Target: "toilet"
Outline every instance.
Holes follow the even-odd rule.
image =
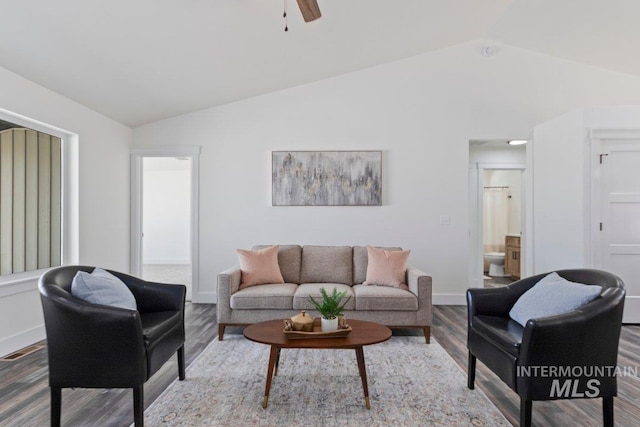
[[[489,276],[496,277],[505,277],[504,267],[505,259],[505,253],[499,252],[489,252],[484,254],[484,260],[490,264],[489,271]]]

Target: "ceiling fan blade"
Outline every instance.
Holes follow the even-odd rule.
[[[297,0],[298,5],[301,11],[303,18],[305,22],[309,22],[317,19],[321,17],[321,13],[318,5],[317,0]]]

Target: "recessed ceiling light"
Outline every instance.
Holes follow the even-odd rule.
[[[527,140],[511,140],[507,142],[509,143],[507,144],[512,145],[522,145],[527,143]]]

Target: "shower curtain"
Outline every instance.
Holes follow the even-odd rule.
[[[484,188],[483,215],[483,241],[484,253],[491,252],[505,252],[505,236],[508,230],[508,205],[509,187],[501,188]]]

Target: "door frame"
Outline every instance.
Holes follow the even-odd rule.
[[[527,234],[528,222],[527,224],[529,202],[527,204],[528,190],[526,176],[527,168],[525,163],[484,163],[480,162],[475,164],[471,165],[472,173],[476,174],[475,179],[476,183],[475,188],[476,199],[475,204],[472,208],[475,212],[471,211],[471,217],[476,219],[470,221],[470,235],[472,256],[470,258],[471,264],[469,268],[469,287],[484,287],[483,256],[483,203],[484,175],[484,170],[521,170],[521,176],[521,276],[525,277],[523,273],[527,271]]]
[[[142,276],[142,266],[143,198],[143,157],[185,157],[191,159],[191,203],[190,226],[191,271],[192,281],[191,287],[193,303],[208,303],[210,298],[200,291],[199,280],[199,158],[201,150],[200,146],[152,146],[148,147],[134,147],[130,148],[131,206],[131,212],[130,225],[131,229],[130,240],[130,270],[132,275]]]

